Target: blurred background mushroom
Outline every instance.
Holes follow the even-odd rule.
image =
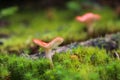
[[[94,30],[93,29],[93,23],[98,20],[100,19],[100,15],[92,13],[87,13],[81,16],[77,16],[76,19],[78,21],[85,24],[87,29],[88,34],[91,35],[92,35]]]

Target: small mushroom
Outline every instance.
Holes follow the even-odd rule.
[[[45,51],[45,57],[49,59],[53,67],[53,63],[52,58],[55,53],[56,52],[52,52],[52,49],[54,49],[60,45],[64,40],[62,37],[57,37],[48,43],[45,42],[41,40],[37,39],[33,39],[33,42],[38,45],[42,47]]]
[[[91,13],[87,13],[82,16],[78,16],[77,15],[76,20],[82,23],[86,24],[87,30],[89,35],[90,33],[90,36],[93,32],[93,23],[101,18],[100,15]]]

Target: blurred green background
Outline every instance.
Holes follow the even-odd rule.
[[[35,0],[37,1],[32,0],[26,1],[28,0],[11,0],[13,1],[5,0],[0,0],[0,42],[5,44],[1,47],[3,48],[7,48],[5,47],[12,46],[17,48],[21,48],[31,45],[31,40],[34,38],[39,38],[46,41],[50,41],[52,39],[57,36],[60,36],[64,38],[65,39],[64,44],[66,44],[77,41],[82,41],[91,38],[101,36],[103,36],[108,33],[112,33],[120,31],[120,21],[119,17],[120,15],[120,11],[119,0],[114,0],[112,3],[112,0],[109,1],[105,0],[58,0],[60,1],[54,0]],[[85,28],[85,24],[79,22],[75,20],[76,15],[77,17],[89,12],[92,12],[100,15],[102,19],[94,23],[94,31],[93,35],[89,36]]]

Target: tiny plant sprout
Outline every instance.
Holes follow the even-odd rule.
[[[38,45],[42,47],[45,51],[45,57],[49,59],[51,63],[51,64],[53,67],[53,63],[52,58],[55,53],[56,52],[52,52],[52,49],[54,49],[60,45],[64,40],[62,37],[57,37],[48,43],[45,42],[41,40],[37,39],[33,39],[33,42]]]
[[[82,16],[77,16],[76,19],[78,21],[85,24],[87,28],[88,33],[90,36],[93,32],[93,23],[101,18],[100,15],[91,13],[87,13]]]

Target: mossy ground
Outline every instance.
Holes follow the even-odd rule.
[[[48,60],[42,58],[35,60],[30,59],[25,57],[13,55],[7,55],[9,54],[8,50],[18,51],[22,50],[26,52],[27,53],[29,53],[28,49],[29,47],[35,45],[31,42],[33,38],[37,38],[41,39],[45,41],[49,41],[54,38],[54,37],[59,36],[63,37],[65,40],[63,44],[64,45],[68,43],[74,42],[77,41],[82,41],[92,37],[93,36],[88,36],[87,32],[84,29],[84,24],[80,23],[75,20],[75,15],[67,11],[53,9],[52,12],[52,18],[49,19],[49,18],[46,13],[46,11],[39,12],[31,12],[33,11],[27,12],[25,11],[17,13],[14,15],[9,17],[8,20],[10,21],[11,25],[7,26],[7,30],[6,28],[2,28],[0,29],[0,33],[4,33],[9,35],[9,38],[2,38],[0,39],[4,44],[0,46],[0,78],[3,80],[9,80],[7,79],[14,80],[119,80],[120,78],[120,65],[119,60],[113,57],[113,56],[110,52],[106,52],[106,51],[107,50],[90,47],[79,47],[67,52],[54,55],[53,60],[54,64],[54,68],[52,70],[50,67],[49,61],[46,61]],[[118,20],[116,15],[112,10],[103,8],[105,9],[95,10],[89,10],[78,14],[80,15],[86,12],[90,12],[90,11],[98,14],[101,15],[101,20],[95,23],[94,26],[94,36],[101,36],[107,33],[111,33],[120,31],[120,20],[119,18]],[[117,50],[118,54],[120,54],[120,50]],[[73,56],[75,57],[70,57]]]
[[[118,80],[120,79],[119,74],[120,76],[119,70],[120,72],[120,65],[119,60],[115,59],[112,55],[106,52],[106,50],[102,49],[102,50],[97,48],[89,47],[79,47],[74,49],[70,52],[56,54],[53,58],[54,65],[54,69],[50,68],[50,64],[49,61],[43,58],[37,59],[35,60],[28,58],[20,56],[3,54],[0,55],[0,67],[1,65],[0,71],[0,75],[2,80],[10,79],[11,80],[49,80]],[[76,57],[70,57],[74,55],[76,55]]]

